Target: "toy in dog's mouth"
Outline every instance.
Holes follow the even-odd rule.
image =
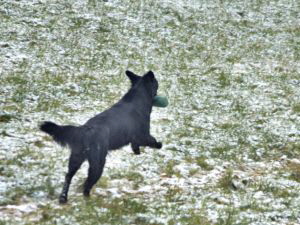
[[[167,107],[169,103],[167,97],[158,95],[156,95],[153,99],[153,106],[160,107]]]

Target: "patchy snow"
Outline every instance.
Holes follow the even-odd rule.
[[[36,212],[43,209],[65,211],[68,207],[57,205],[57,200],[67,169],[69,150],[61,148],[38,130],[38,123],[44,120],[52,120],[62,124],[82,124],[91,117],[113,104],[128,88],[129,83],[123,73],[127,68],[142,72],[150,69],[154,71],[160,83],[159,94],[168,96],[170,104],[166,109],[154,108],[151,117],[151,133],[165,145],[159,150],[145,148],[139,156],[134,155],[129,146],[109,154],[103,177],[106,183],[95,187],[91,200],[101,198],[110,201],[134,196],[135,201],[147,205],[147,212],[134,215],[142,222],[164,224],[183,221],[196,214],[202,216],[213,224],[232,218],[232,224],[300,224],[299,212],[299,153],[300,129],[299,104],[300,100],[298,51],[299,39],[295,34],[298,26],[296,3],[283,0],[265,3],[237,1],[221,2],[182,0],[176,3],[172,1],[134,3],[126,1],[72,1],[68,3],[43,1],[24,1],[4,0],[0,8],[3,21],[0,27],[3,37],[0,43],[0,97],[0,115],[10,115],[0,121],[0,214],[1,220],[19,223],[32,216],[38,223],[42,218]],[[81,192],[77,189],[84,181],[89,166],[86,162],[75,177],[70,190],[71,207],[76,211],[84,212]],[[78,224],[74,215],[60,215],[48,223],[69,224]],[[219,181],[231,170],[230,187],[220,187]],[[98,215],[108,215],[111,209],[97,206],[95,210]],[[131,215],[123,215],[128,223],[135,223]],[[209,169],[197,162],[199,157],[209,165]]]

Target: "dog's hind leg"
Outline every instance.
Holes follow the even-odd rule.
[[[69,161],[68,172],[65,177],[65,180],[62,192],[61,193],[59,199],[59,203],[61,203],[62,204],[67,202],[68,193],[70,184],[73,177],[78,170],[82,164],[85,158],[84,155],[80,154],[73,154],[75,153],[71,154]]]
[[[83,193],[87,198],[90,194],[90,191],[95,183],[98,181],[102,174],[106,159],[107,151],[107,149],[100,149],[99,147],[95,150],[96,149],[91,149],[88,158],[89,165],[88,176],[85,182],[84,187]]]

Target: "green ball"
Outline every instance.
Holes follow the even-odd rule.
[[[154,97],[153,102],[153,106],[160,107],[167,107],[169,103],[168,104],[168,99],[164,96],[158,96],[158,95]]]

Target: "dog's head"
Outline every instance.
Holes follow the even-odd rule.
[[[131,82],[131,86],[133,87],[139,83],[140,81],[144,82],[151,92],[152,99],[153,98],[157,95],[158,86],[158,82],[155,77],[153,72],[151,71],[148,72],[142,76],[137,75],[132,72],[127,70],[126,73]]]

